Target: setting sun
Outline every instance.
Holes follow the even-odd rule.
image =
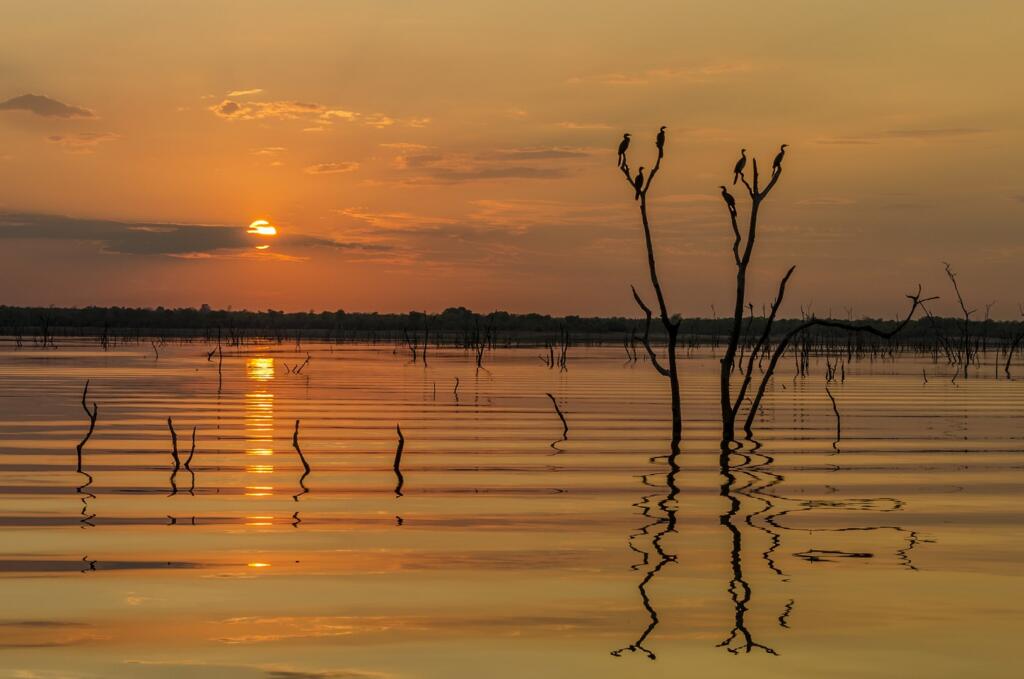
[[[249,226],[247,232],[248,234],[264,236],[276,236],[278,232],[276,227],[272,225],[267,221],[262,219],[253,221]]]

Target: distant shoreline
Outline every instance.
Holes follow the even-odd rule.
[[[298,312],[214,310],[207,307],[170,309],[158,308],[95,307],[75,308],[0,306],[0,336],[16,339],[22,343],[40,343],[42,337],[95,337],[101,340],[130,340],[146,338],[186,339],[228,343],[261,339],[275,341],[303,339],[335,341],[386,341],[405,342],[410,337],[442,344],[464,344],[471,338],[487,337],[490,344],[543,344],[561,340],[563,333],[568,333],[571,344],[622,344],[644,335],[644,318],[557,316],[538,314],[514,314],[500,311],[482,314],[460,307],[437,313]],[[963,328],[963,318],[932,317],[913,320],[896,341],[931,344],[943,335],[958,336]],[[971,320],[971,334],[979,344],[1001,346],[1024,332],[1024,321]],[[732,319],[682,318],[682,331],[690,343],[713,343],[727,335]],[[779,319],[773,324],[771,336],[782,335],[803,319]],[[765,319],[758,314],[746,320],[747,334],[761,332]],[[894,320],[840,317],[844,320],[863,321],[882,329],[897,324]],[[836,339],[848,336],[843,330],[815,330],[812,336]],[[662,337],[660,323],[651,323],[650,334],[655,339]]]

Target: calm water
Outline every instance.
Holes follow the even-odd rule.
[[[954,385],[950,368],[921,359],[847,364],[845,383],[830,385],[844,419],[838,444],[821,363],[803,380],[781,373],[769,397],[756,444],[748,441],[725,475],[718,468],[715,358],[708,353],[684,362],[685,440],[675,473],[667,458],[667,388],[646,363],[624,364],[622,349],[572,349],[567,373],[545,367],[534,350],[497,350],[480,373],[462,351],[434,352],[427,369],[388,347],[252,346],[225,352],[221,372],[200,345],[162,346],[157,360],[147,344],[109,350],[67,343],[57,350],[2,348],[0,357],[0,676],[21,677],[738,677],[1015,677],[1022,621],[1024,382],[996,379],[993,366]],[[76,474],[76,446],[89,426],[79,400],[86,379],[99,417]],[[167,417],[173,417],[183,462],[197,428],[192,471],[173,472]],[[405,437],[401,497],[392,468],[399,422]],[[300,418],[299,443],[313,470],[307,477],[291,442],[295,420]],[[557,395],[571,427],[567,440],[545,392]],[[310,351],[312,359],[298,376],[287,371]]]

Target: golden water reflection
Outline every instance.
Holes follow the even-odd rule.
[[[274,394],[268,389],[270,381],[274,379],[274,359],[265,357],[249,357],[246,362],[246,377],[256,383],[253,389],[245,394],[244,414],[245,426],[246,454],[260,456],[270,456],[274,455],[273,442],[274,416],[273,410]],[[248,471],[254,473],[271,473],[274,467],[268,464],[250,465]]]

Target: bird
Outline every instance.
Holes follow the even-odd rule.
[[[618,150],[618,164],[621,168],[625,162],[625,155],[630,143],[630,133],[625,133],[622,140],[619,145]]]
[[[778,153],[774,159],[772,168],[773,172],[777,172],[781,171],[781,164],[788,144],[782,144]]]
[[[663,150],[665,139],[665,134],[666,126],[661,126],[656,138],[656,146],[660,154]]]
[[[745,149],[741,149],[741,157],[736,163],[734,169],[734,180],[733,184],[735,185],[741,175],[746,164],[746,160]]]
[[[639,200],[640,198],[644,181],[643,172],[644,168],[641,166],[638,171],[633,183],[636,191],[635,200]]]
[[[722,196],[732,216],[736,216],[736,205],[734,197],[728,193],[726,186],[722,185],[724,186],[720,186]]]

